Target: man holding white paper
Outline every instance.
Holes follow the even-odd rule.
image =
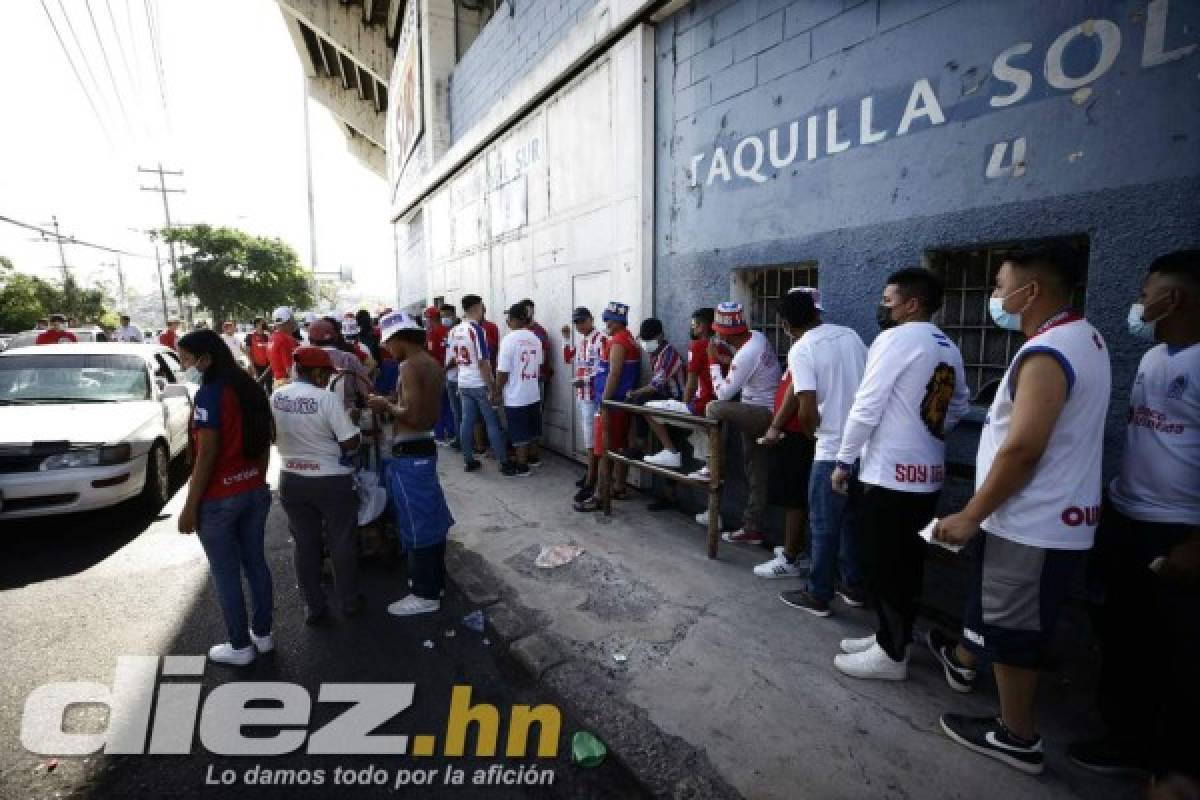
[[[1034,726],[1033,707],[1039,671],[1073,573],[1093,542],[1101,503],[1101,467],[1105,422],[1110,396],[1111,374],[1107,349],[1098,331],[1069,307],[1078,276],[1074,252],[1043,248],[1010,254],[1000,267],[988,312],[999,327],[1024,333],[1026,338],[999,385],[981,435],[977,457],[976,492],[963,510],[938,522],[934,539],[960,545],[979,534],[982,538],[971,581],[961,640],[956,647],[951,638],[932,630],[928,642],[952,689],[970,692],[979,660],[992,661],[1000,700],[1000,717],[944,714],[940,722],[946,734],[959,744],[1033,775],[1044,769],[1043,743]]]

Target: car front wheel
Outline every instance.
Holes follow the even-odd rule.
[[[151,449],[148,455],[144,488],[142,494],[142,501],[147,508],[156,511],[160,510],[170,500],[170,461],[168,451],[162,443],[157,443]]]

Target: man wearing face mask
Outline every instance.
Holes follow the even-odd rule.
[[[989,311],[995,324],[1026,336],[1000,383],[980,437],[976,466],[976,491],[963,510],[936,523],[934,539],[959,546],[978,535],[981,539],[971,576],[961,642],[931,631],[928,643],[953,690],[970,692],[980,660],[992,662],[1000,701],[1000,717],[943,714],[942,730],[957,743],[1033,775],[1044,771],[1044,752],[1033,719],[1034,692],[1061,605],[1084,551],[1091,548],[1100,512],[1104,425],[1110,399],[1111,374],[1107,349],[1098,331],[1069,307],[1078,274],[1073,252],[1047,247],[1009,253],[999,269]]]
[[[50,321],[50,327],[39,334],[35,341],[35,345],[74,343],[78,341],[76,336],[67,329],[67,319],[63,314],[51,314]]]
[[[459,439],[462,417],[462,406],[458,391],[458,373],[457,362],[449,351],[448,347],[443,347],[443,356],[439,363],[445,365],[446,387],[445,392],[448,396],[452,414],[454,426],[449,443],[452,448],[459,449],[460,445]],[[456,316],[456,307],[451,304],[444,303],[439,308],[441,325],[446,330],[448,339],[449,333],[460,321]]]
[[[1174,252],[1153,262],[1127,321],[1131,335],[1157,343],[1142,357],[1131,390],[1124,450],[1118,475],[1110,485],[1090,566],[1105,596],[1094,617],[1103,661],[1096,701],[1107,732],[1099,739],[1074,744],[1067,750],[1072,762],[1105,773],[1134,770],[1196,770],[1200,760],[1194,726],[1200,708],[1194,672],[1200,659],[1200,605],[1196,589],[1200,582],[1200,250]]]
[[[684,364],[676,349],[666,341],[661,320],[647,317],[640,325],[638,339],[650,359],[651,377],[648,385],[629,391],[626,400],[637,405],[658,401],[672,400],[681,402],[684,388]],[[678,451],[664,450],[657,454],[645,457],[646,462],[671,468],[680,468],[681,462]],[[638,418],[636,426],[638,441],[646,436],[647,428],[645,418]]]
[[[967,410],[968,394],[961,353],[930,318],[942,306],[943,284],[930,270],[909,267],[888,276],[877,316],[882,331],[870,346],[863,375],[846,420],[831,479],[833,490],[846,494],[855,462],[861,460],[860,540],[868,587],[877,600],[877,627],[875,635],[841,642],[843,653],[834,658],[835,667],[846,675],[865,679],[904,680],[907,675],[908,648],[922,587],[926,549],[919,533],[934,516],[944,477],[944,438]]]

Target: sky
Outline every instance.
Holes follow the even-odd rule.
[[[300,59],[275,1],[262,0],[3,0],[0,5],[0,188],[0,215],[41,226],[56,215],[64,234],[152,257],[154,248],[142,231],[164,225],[161,195],[138,187],[157,183],[157,176],[137,173],[138,166],[183,170],[184,176],[167,176],[168,186],[187,190],[169,196],[173,222],[230,225],[256,235],[279,237],[292,246],[307,267],[310,253],[303,127],[304,78]],[[348,152],[338,121],[320,104],[309,100],[319,270],[353,267],[355,292],[365,298],[392,299],[395,293],[394,255],[385,183]],[[58,249],[34,233],[0,221],[0,255],[8,256],[21,271],[47,278],[61,278]],[[68,244],[67,261],[79,283],[116,282],[115,255]],[[154,258],[121,258],[127,285],[141,294],[158,291]],[[166,100],[161,100],[147,20],[147,7],[157,24]],[[47,17],[48,10],[100,114],[93,112]]]

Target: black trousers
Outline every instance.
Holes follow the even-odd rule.
[[[1160,771],[1181,770],[1196,774],[1200,769],[1200,740],[1195,726],[1200,714],[1200,684],[1196,681],[1200,662],[1200,590],[1162,579],[1148,568],[1150,563],[1190,536],[1188,526],[1138,521],[1127,517],[1107,503],[1103,510],[1089,577],[1099,583],[1105,597],[1093,614],[1102,657],[1097,704],[1110,737],[1125,742],[1130,751]]]
[[[445,583],[445,556],[446,544],[443,542],[429,547],[409,549],[407,554],[408,578],[414,595],[427,599],[436,600],[440,599]]]
[[[903,492],[863,483],[860,504],[860,531],[867,585],[875,598],[878,612],[877,642],[893,660],[902,660],[912,636],[912,631],[922,591],[926,544],[918,534],[934,516],[940,493],[917,493]]]

